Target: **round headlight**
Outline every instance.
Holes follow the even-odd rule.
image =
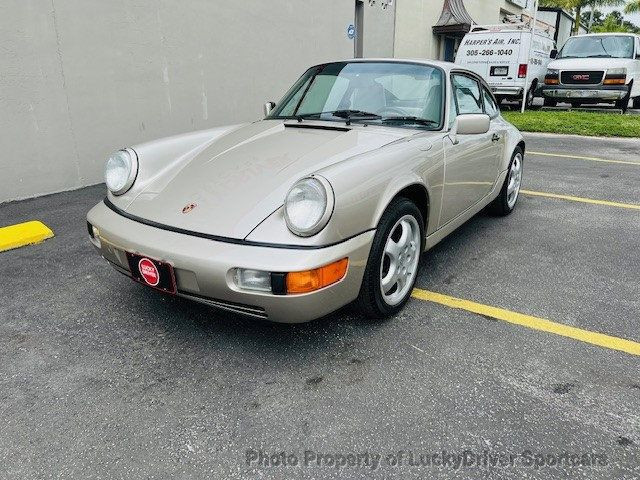
[[[291,232],[299,236],[307,237],[315,234],[322,230],[328,222],[333,211],[334,197],[332,188],[328,181],[322,177],[314,176],[299,180],[289,191],[285,199],[284,214],[286,223]]]
[[[108,189],[115,195],[121,195],[130,189],[136,178],[138,170],[138,163],[137,156],[133,150],[129,149],[125,149],[112,153],[108,158],[105,167],[105,181]]]

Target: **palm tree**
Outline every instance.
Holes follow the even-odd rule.
[[[571,10],[573,10],[575,14],[574,29],[575,34],[579,33],[579,30],[581,22],[581,14],[583,9],[590,7],[592,10],[599,6],[619,6],[624,4],[625,0],[541,0],[540,5],[547,6],[556,7]],[[633,0],[632,5],[637,2],[640,7],[640,0]]]
[[[631,13],[640,12],[640,0],[633,0],[625,6],[625,13]]]

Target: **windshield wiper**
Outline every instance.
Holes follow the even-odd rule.
[[[359,110],[342,109],[342,110],[331,111],[303,114],[295,116],[299,119],[319,117],[323,115],[331,115],[335,117],[346,119],[347,126],[349,125],[352,119],[366,119],[377,120],[382,118],[380,115],[370,112]]]
[[[394,116],[392,117],[385,117],[380,120],[384,123],[399,122],[423,125],[439,125],[439,122],[434,121],[422,118],[413,116]]]

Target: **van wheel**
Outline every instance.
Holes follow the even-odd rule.
[[[525,110],[526,109],[531,109],[533,106],[535,95],[535,90],[536,86],[534,82],[527,93],[526,98]]]
[[[640,109],[640,96],[634,98],[632,104],[634,109]]]
[[[628,108],[630,97],[630,90],[625,97],[621,99],[616,101],[615,104],[616,108],[622,110],[622,113],[626,113],[626,112]]]
[[[544,106],[547,107],[556,107],[558,103],[556,100],[549,98],[545,97],[544,100]]]

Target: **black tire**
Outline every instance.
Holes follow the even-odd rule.
[[[640,109],[640,96],[636,97],[635,97],[632,102],[632,105],[634,109]]]
[[[628,107],[630,98],[630,89],[626,96],[625,97],[615,102],[615,107],[621,110],[623,114],[627,112]]]
[[[393,306],[386,303],[383,297],[380,284],[380,275],[386,241],[397,221],[407,214],[414,217],[420,229],[420,236],[421,242],[418,255],[421,256],[424,245],[424,221],[420,211],[414,202],[404,197],[397,197],[389,205],[380,219],[372,244],[359,294],[355,304],[364,317],[375,319],[379,319],[391,316],[401,310],[410,297],[417,275],[414,276],[411,286],[400,302]]]
[[[549,98],[545,97],[544,100],[544,106],[547,107],[556,107],[558,103],[556,100]]]
[[[571,108],[579,108],[581,107],[582,103],[578,102],[570,102]]]
[[[514,210],[517,203],[517,197],[513,206],[509,206],[508,197],[508,185],[510,176],[509,173],[510,172],[515,159],[518,154],[521,156],[523,165],[524,161],[524,153],[520,147],[516,147],[512,155],[507,175],[500,192],[496,199],[488,205],[488,212],[495,216],[505,216],[510,214]]]
[[[535,91],[536,85],[534,84],[536,83],[532,84],[525,98],[526,98],[525,109],[532,109],[535,97]]]

